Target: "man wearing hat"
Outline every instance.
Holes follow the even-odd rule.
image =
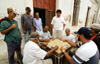
[[[20,48],[21,44],[21,35],[20,30],[19,30],[17,21],[13,19],[14,17],[14,13],[12,8],[7,8],[8,16],[8,20],[3,20],[0,25],[1,25],[1,26],[0,30],[3,35],[5,35],[4,41],[6,42],[8,48],[8,52],[9,64],[15,64],[14,55],[15,51],[17,50],[20,56],[22,57],[21,52],[21,46]]]
[[[92,36],[94,36],[90,39],[93,40],[95,42],[99,50],[99,55],[100,53],[100,33],[99,35],[100,29],[100,24],[97,24],[95,23],[91,25],[90,28],[92,32]],[[100,57],[99,56],[99,58],[100,58]]]
[[[30,34],[30,33],[34,31],[34,29],[33,16],[29,13],[31,13],[31,11],[30,7],[26,7],[25,11],[26,9],[26,13],[21,16],[21,23],[23,31],[25,35],[25,43],[28,42],[29,38],[28,38]]]
[[[68,55],[63,47],[61,47],[61,50],[64,54],[67,59],[70,63],[71,64],[98,64],[99,62],[99,53],[98,49],[96,45],[93,41],[90,40],[91,36],[91,30],[89,28],[83,27],[79,29],[77,33],[78,40],[82,42],[82,45],[80,47],[76,45],[76,47],[79,47],[77,51],[75,52],[75,56],[74,54],[72,58]],[[74,46],[71,41],[70,41],[66,39],[65,40],[65,41],[72,45],[73,46]]]
[[[39,47],[37,44],[39,39],[39,35],[38,32],[32,32],[30,35],[29,40],[31,41],[28,41],[25,45],[23,59],[23,63],[26,64],[52,64],[52,60],[50,59],[43,60],[44,58],[48,56],[53,52],[58,49],[58,46],[56,46],[51,50],[47,52],[41,49],[42,46],[47,44],[39,44]]]

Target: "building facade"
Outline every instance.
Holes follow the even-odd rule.
[[[54,15],[55,17],[55,12],[57,9],[61,9],[62,11],[62,15],[64,18],[66,22],[66,27],[71,29],[71,32],[77,31],[80,27],[85,27],[83,26],[89,27],[92,23],[96,22],[100,23],[100,12],[99,8],[100,10],[99,0],[7,0],[9,1],[4,0],[0,0],[0,18],[2,18],[6,16],[7,16],[7,8],[10,7],[11,7],[19,13],[19,14],[20,15],[15,18],[18,22],[18,24],[22,34],[23,34],[21,26],[21,15],[25,13],[25,7],[29,6],[32,10],[31,14],[32,14],[34,18],[34,13],[37,12],[41,13],[40,14],[41,19],[42,17],[43,26],[48,25],[49,27],[49,29],[52,35],[51,21],[53,17]],[[0,55],[1,55],[7,52],[7,49],[6,44],[3,40],[4,36],[0,34],[0,49],[3,51],[0,51]],[[22,42],[22,49],[24,46],[24,37]],[[63,35],[65,34],[64,32],[66,31],[63,31]]]

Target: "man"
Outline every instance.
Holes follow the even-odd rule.
[[[58,46],[56,46],[51,50],[47,52],[41,49],[42,46],[47,44],[39,44],[39,45],[38,47],[37,43],[39,39],[37,38],[39,38],[39,34],[37,32],[33,32],[30,34],[30,38],[29,36],[30,41],[26,43],[24,50],[24,54],[23,61],[24,64],[52,64],[52,63],[51,59],[49,59],[43,60],[44,58],[48,56],[53,52],[58,49]],[[42,59],[42,60],[41,60],[41,59]]]
[[[36,31],[42,31],[43,30],[42,27],[42,21],[40,17],[39,19],[39,13],[37,11],[35,14],[36,19],[35,17],[34,20],[34,25],[36,29]]]
[[[54,29],[53,33],[53,37],[56,38],[61,38],[62,36],[62,31],[64,30],[65,26],[66,23],[64,19],[61,15],[62,11],[58,9],[56,12],[57,14],[57,16],[54,16],[51,23],[52,27],[53,31]]]
[[[8,8],[7,10],[8,14],[8,20],[3,20],[0,25],[1,25],[1,26],[0,30],[3,35],[5,34],[4,42],[5,41],[6,42],[8,49],[8,54],[9,64],[15,64],[14,55],[15,51],[17,50],[20,56],[22,57],[21,52],[21,35],[20,30],[19,30],[17,21],[13,19],[14,17],[14,13],[12,8]]]
[[[75,39],[74,35],[70,34],[70,29],[68,28],[67,27],[65,31],[66,35],[60,40],[67,39],[71,41],[71,42],[75,43]]]
[[[21,16],[21,23],[23,31],[25,35],[25,43],[28,42],[30,33],[34,31],[34,29],[33,18],[31,14],[30,15],[31,11],[30,7],[26,7],[25,11],[26,9],[26,13]]]
[[[67,59],[70,63],[71,64],[98,64],[99,62],[99,53],[98,49],[96,45],[93,41],[90,40],[91,36],[91,30],[89,28],[83,27],[79,29],[77,33],[78,40],[82,42],[82,44],[76,52],[74,56],[72,58],[66,53],[64,48],[62,47],[61,46],[61,50],[64,54]],[[66,41],[70,44],[72,45],[71,42],[66,39],[65,41]]]
[[[94,36],[90,39],[93,40],[95,42],[99,50],[99,54],[100,52],[100,33],[99,35],[100,29],[100,24],[92,24],[90,27],[90,28],[92,32],[92,36]]]
[[[39,40],[41,42],[49,42],[51,39],[54,40],[54,38],[52,38],[50,32],[48,31],[49,27],[47,26],[44,27],[44,32],[41,32]]]

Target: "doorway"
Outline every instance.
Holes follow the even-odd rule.
[[[89,20],[90,9],[92,8],[88,7],[87,14],[86,18],[85,27],[87,27]]]
[[[34,9],[34,16],[35,18],[35,13],[38,12],[39,14],[39,16],[42,20],[42,25],[44,28],[45,24],[45,9],[35,8]]]

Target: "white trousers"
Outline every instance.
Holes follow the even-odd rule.
[[[52,59],[45,59],[47,60],[42,60],[42,64],[53,64]]]
[[[64,30],[54,30],[53,33],[53,37],[56,38],[62,38],[62,31]]]

